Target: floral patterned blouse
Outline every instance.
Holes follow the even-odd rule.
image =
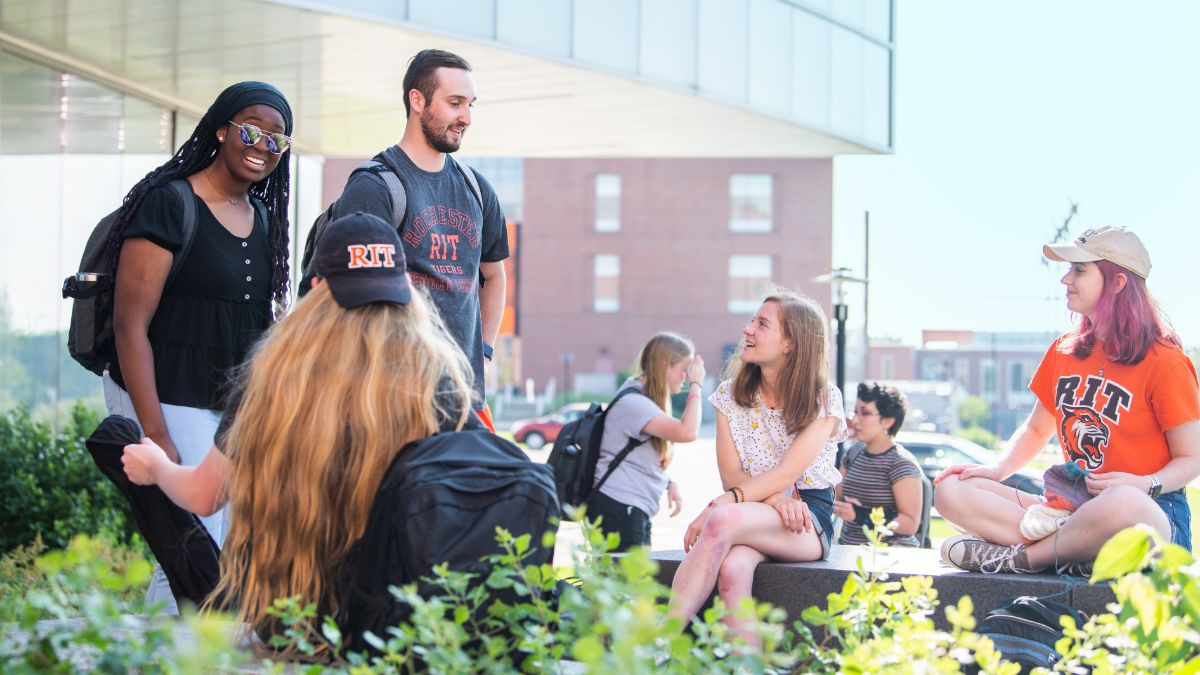
[[[755,393],[755,404],[749,408],[740,406],[733,401],[731,379],[721,383],[709,399],[716,409],[727,417],[730,429],[744,474],[756,476],[776,467],[795,438],[795,434],[788,435],[781,409],[770,409],[765,406],[760,393]],[[827,405],[822,405],[817,418],[831,416],[837,419],[835,429],[813,462],[794,483],[795,489],[812,489],[831,488],[841,481],[841,475],[836,466],[837,443],[849,437],[842,396],[837,387],[829,385]]]

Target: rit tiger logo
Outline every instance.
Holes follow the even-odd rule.
[[[1102,467],[1111,438],[1111,425],[1119,425],[1121,414],[1129,409],[1133,401],[1132,393],[1117,383],[1094,375],[1084,377],[1076,375],[1059,377],[1056,388],[1056,402],[1060,415],[1059,438],[1069,459],[1084,468],[1093,471]]]
[[[1091,408],[1061,404],[1060,408],[1062,419],[1060,425],[1060,437],[1071,461],[1078,463],[1082,461],[1085,468],[1091,471],[1099,469],[1104,463],[1104,452],[1110,439],[1110,429],[1101,417]]]

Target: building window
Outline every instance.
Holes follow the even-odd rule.
[[[618,255],[602,254],[594,256],[594,289],[593,308],[596,313],[613,313],[619,311],[619,284],[620,262]]]
[[[594,228],[598,232],[616,232],[620,230],[620,215],[621,181],[620,176],[615,174],[598,174],[595,178],[594,194],[595,212]]]
[[[980,393],[983,399],[989,402],[997,400],[998,396],[997,375],[995,361],[990,358],[984,358],[980,360]]]
[[[1010,362],[1009,392],[1013,394],[1018,394],[1026,392],[1033,373],[1033,369],[1028,361],[1016,360]]]
[[[895,379],[895,361],[893,355],[882,355],[880,359],[880,367],[881,379],[886,380],[890,380]]]
[[[768,174],[735,174],[730,177],[730,191],[731,213],[729,227],[731,232],[751,233],[768,232],[772,231],[772,197],[773,189],[772,176]]]
[[[764,255],[737,255],[729,257],[729,289],[728,310],[733,313],[752,313],[757,310],[770,284],[772,277],[772,257]]]

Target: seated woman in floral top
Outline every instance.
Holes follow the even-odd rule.
[[[848,436],[841,393],[828,383],[826,316],[812,299],[781,290],[767,297],[743,331],[741,343],[727,370],[727,377],[710,399],[717,409],[717,459],[725,493],[717,497],[688,527],[683,544],[687,555],[673,578],[670,615],[690,619],[701,608],[715,587],[724,603],[735,610],[750,593],[756,565],[766,559],[792,562],[821,560],[829,555],[832,526],[833,488],[842,478],[835,464],[837,443]],[[728,622],[750,646],[760,646],[750,624],[732,616]]]

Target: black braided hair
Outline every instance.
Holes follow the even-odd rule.
[[[226,116],[207,114],[200,121],[190,137],[179,148],[171,159],[150,172],[127,193],[113,223],[106,242],[105,257],[110,277],[114,280],[126,228],[148,193],[179,178],[185,178],[205,168],[213,162],[220,148],[216,135],[217,127],[225,121],[214,124],[213,120]],[[272,265],[271,292],[274,316],[279,317],[287,307],[290,282],[289,218],[290,164],[291,152],[290,148],[281,155],[278,166],[264,179],[251,185],[248,193],[264,202],[268,216],[268,240]],[[290,109],[284,114],[290,131]],[[222,100],[220,96],[214,107]]]

